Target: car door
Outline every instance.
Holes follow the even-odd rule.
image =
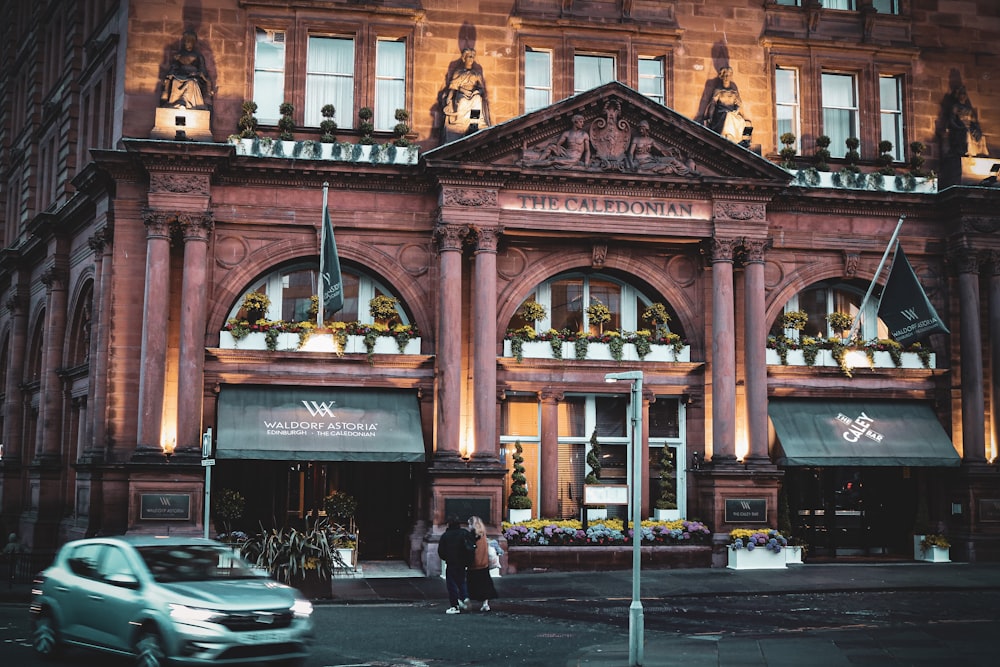
[[[93,633],[89,626],[89,617],[93,615],[98,606],[92,596],[96,594],[93,589],[98,575],[97,565],[104,545],[100,543],[88,543],[77,546],[68,554],[65,562],[67,567],[46,584],[55,606],[59,609],[61,630],[67,639],[89,643],[93,641]]]
[[[135,627],[130,623],[141,615],[144,605],[141,589],[137,586],[139,579],[126,548],[115,544],[108,544],[101,552],[98,567],[98,576],[93,585],[90,598],[99,604],[92,618],[88,621],[94,632],[94,636],[101,638],[100,644],[119,650],[130,650],[132,631]]]

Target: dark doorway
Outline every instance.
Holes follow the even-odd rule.
[[[788,468],[785,478],[794,533],[804,539],[813,557],[905,557],[912,554],[911,530],[916,509],[916,482],[909,474],[909,469],[901,467],[828,467],[824,468]]]

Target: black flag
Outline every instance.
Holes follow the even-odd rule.
[[[897,244],[893,264],[879,303],[878,315],[887,326],[891,335],[897,342],[906,345],[934,333],[950,333],[932,305],[917,278],[900,245]]]
[[[343,286],[341,270],[328,207],[324,200],[322,241],[320,269],[322,307],[319,311],[325,319],[344,308]]]

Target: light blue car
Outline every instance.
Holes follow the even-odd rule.
[[[33,647],[38,655],[52,658],[65,644],[134,657],[137,667],[160,667],[164,665],[243,665],[267,663],[304,664],[312,637],[312,606],[296,589],[274,581],[233,553],[232,549],[213,540],[181,537],[123,536],[84,539],[64,544],[52,565],[38,575],[33,587],[31,607]]]

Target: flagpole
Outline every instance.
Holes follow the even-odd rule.
[[[321,221],[320,265],[320,271],[318,276],[317,289],[318,302],[317,315],[317,329],[322,329],[324,322],[324,294],[323,277],[325,268],[324,263],[324,256],[323,249],[325,245],[326,226],[324,223],[327,213],[328,199],[328,182],[323,182],[323,217]]]
[[[896,242],[906,215],[900,215],[896,228],[891,237],[872,280],[859,308],[858,313],[853,322],[848,337],[848,341],[853,340],[860,325],[860,320],[865,307],[881,274],[891,250]]]

